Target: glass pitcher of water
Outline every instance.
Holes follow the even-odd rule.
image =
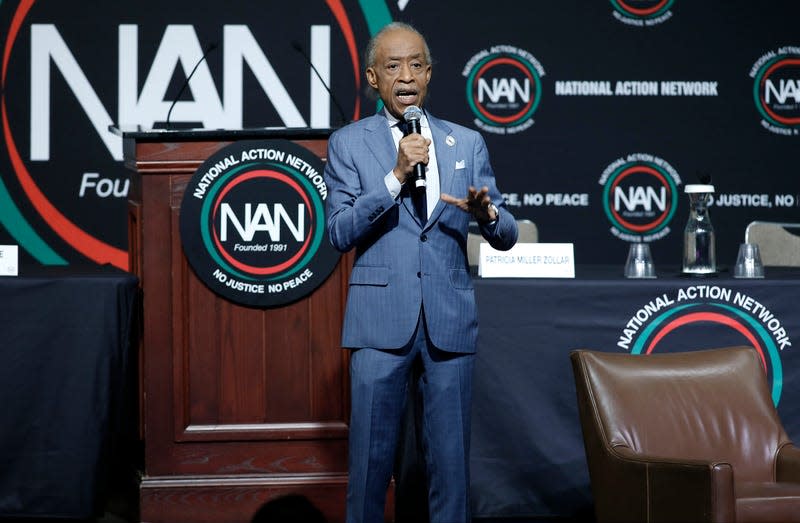
[[[694,274],[708,274],[716,272],[715,240],[714,230],[708,212],[708,206],[711,196],[714,192],[714,186],[703,184],[690,184],[685,186],[685,191],[689,197],[690,205],[690,211],[689,218],[684,231],[683,252],[683,273]]]

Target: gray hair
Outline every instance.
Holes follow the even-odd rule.
[[[426,39],[418,30],[409,24],[402,22],[391,22],[379,30],[370,40],[366,48],[365,55],[365,67],[369,68],[375,65],[377,46],[379,39],[386,33],[395,30],[401,29],[409,31],[419,36],[423,40],[425,59],[428,64],[432,64],[431,55]]]

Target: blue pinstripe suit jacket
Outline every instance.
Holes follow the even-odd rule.
[[[470,215],[439,200],[426,224],[418,219],[406,187],[395,201],[385,186],[384,177],[395,165],[397,153],[385,115],[380,113],[351,124],[333,133],[329,141],[325,178],[329,193],[326,201],[328,231],[332,244],[343,253],[355,247],[356,255],[350,281],[343,331],[342,346],[351,348],[370,347],[384,349],[400,348],[409,342],[415,330],[422,304],[431,341],[439,350],[467,353],[476,351],[477,313],[466,254],[466,241]],[[495,249],[510,249],[517,240],[517,226],[498,191],[483,137],[473,130],[434,118],[428,113],[436,154],[442,192],[465,198],[469,186],[489,186],[491,199],[499,206],[500,216],[495,228],[483,227],[482,234]]]

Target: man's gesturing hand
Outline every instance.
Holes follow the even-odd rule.
[[[484,186],[479,190],[470,185],[466,198],[459,199],[447,194],[442,193],[440,197],[444,202],[456,206],[462,210],[471,214],[475,220],[481,223],[486,223],[497,219],[496,207],[492,203],[491,199],[488,195],[488,187]]]

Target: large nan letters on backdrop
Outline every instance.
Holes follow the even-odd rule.
[[[248,65],[286,127],[304,127],[309,126],[247,25],[226,25],[223,29],[224,64],[223,77],[224,98],[220,96],[207,63],[200,63],[189,84],[193,100],[176,102],[172,121],[195,122],[206,128],[237,128],[242,127],[244,63]],[[137,124],[147,128],[165,120],[171,101],[166,96],[170,81],[179,66],[187,74],[203,58],[204,51],[193,26],[168,24],[140,93],[138,87],[138,25],[124,24],[119,26],[118,101],[118,123],[123,124]],[[50,160],[51,110],[51,61],[62,75],[112,157],[118,161],[122,160],[121,139],[107,130],[114,121],[55,25],[51,24],[33,24],[31,28],[31,161],[46,161]],[[310,29],[312,63],[325,81],[330,83],[330,26],[316,25]],[[312,73],[310,123],[315,127],[330,127],[328,94],[318,77]]]

